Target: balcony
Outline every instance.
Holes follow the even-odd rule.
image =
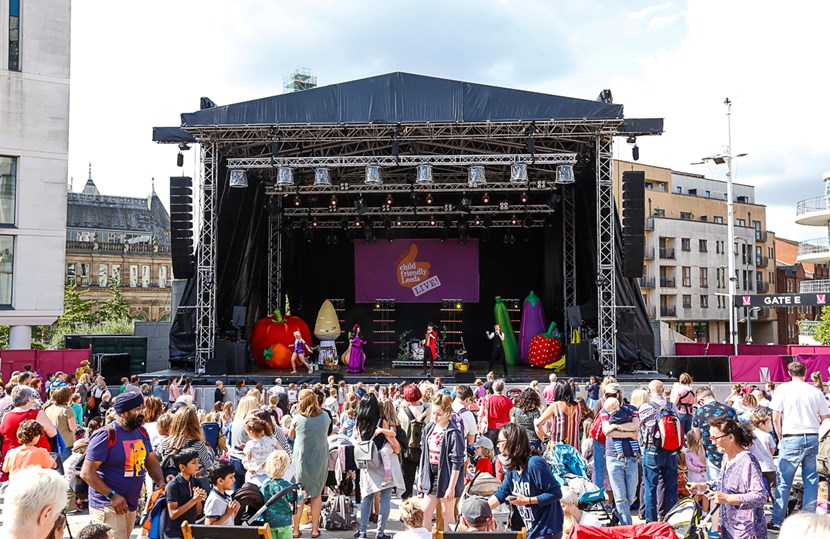
[[[644,251],[644,260],[653,260],[655,257],[655,248],[653,247],[646,247]]]
[[[660,313],[661,317],[676,317],[676,306],[664,305],[660,305]]]
[[[654,217],[650,217],[646,219],[645,227],[645,231],[653,231],[654,229]]]
[[[756,282],[756,291],[760,294],[765,294],[769,292],[770,288],[770,287],[769,283],[760,282]]]
[[[675,288],[676,286],[676,279],[674,278],[662,277],[660,279],[660,286],[664,288]]]
[[[675,249],[666,247],[660,247],[659,252],[659,259],[675,259]]]
[[[830,293],[830,280],[807,280],[799,282],[799,293],[805,294],[814,293]]]
[[[819,196],[803,200],[798,202],[795,222],[798,224],[812,226],[826,226],[830,220],[830,211],[827,205],[827,197],[823,196]]]
[[[118,253],[157,254],[171,254],[171,246],[168,244],[160,244],[138,243],[133,244],[117,242],[90,242],[75,240],[66,240],[66,249],[69,251],[85,251],[89,252],[93,251],[97,251],[105,253]]]
[[[800,242],[798,248],[797,262],[801,263],[805,262],[812,263],[827,263],[830,259],[830,240],[826,237]]]
[[[768,238],[768,234],[767,231],[759,230],[755,229],[755,238],[756,242],[766,242]]]
[[[769,262],[769,258],[766,256],[756,256],[755,259],[755,266],[759,268],[765,268],[768,266]]]
[[[643,277],[639,278],[640,288],[654,288],[655,286],[655,278],[653,277]]]

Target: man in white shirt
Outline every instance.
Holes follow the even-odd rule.
[[[830,416],[827,403],[821,391],[805,381],[806,371],[805,365],[797,360],[788,365],[788,373],[793,381],[777,386],[770,405],[773,412],[773,424],[779,440],[778,472],[773,511],[770,529],[778,530],[787,515],[787,505],[793,480],[797,469],[801,465],[804,488],[802,511],[809,513],[815,513],[819,477],[816,467],[816,462],[818,447],[818,432],[821,422]]]
[[[463,433],[466,437],[467,447],[476,441],[477,430],[477,424],[475,416],[469,409],[475,399],[472,391],[467,385],[460,385],[456,387],[455,399],[452,404],[452,409],[454,413],[458,414],[463,424]]]
[[[268,390],[269,393],[277,396],[282,393],[286,393],[286,389],[283,387],[281,378],[276,378],[273,387]]]

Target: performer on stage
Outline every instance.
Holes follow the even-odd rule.
[[[355,324],[352,330],[350,340],[350,349],[348,373],[364,373],[365,353],[362,346],[367,342],[360,336],[360,328],[359,324]]]
[[[488,365],[488,372],[493,371],[494,365],[501,364],[506,378],[508,374],[503,344],[505,335],[501,330],[499,324],[495,324],[493,332],[485,331],[486,336],[492,343],[491,359]]]
[[[434,369],[434,363],[437,357],[437,344],[438,336],[434,329],[432,324],[428,324],[424,341],[423,370],[422,374],[432,376]]]
[[[293,344],[289,346],[293,351],[290,361],[292,370],[291,373],[297,373],[298,364],[294,364],[296,359],[307,368],[309,373],[313,372],[312,368],[306,360],[305,357],[310,349],[308,345],[301,335],[300,331],[296,331],[293,333],[295,340]]]

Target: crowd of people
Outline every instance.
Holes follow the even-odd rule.
[[[192,381],[185,376],[142,384],[137,376],[122,380],[117,390],[84,363],[77,371],[41,377],[29,369],[12,374],[0,402],[2,481],[6,483],[5,537],[63,537],[64,510],[89,511],[90,525],[79,537],[127,539],[138,523],[162,525],[164,537],[182,537],[182,522],[224,526],[240,524],[246,503],[239,493],[253,491],[266,501],[279,491],[286,494],[264,512],[275,539],[301,538],[301,523],[309,521],[311,538],[319,538],[321,522],[354,503],[356,519],[354,538],[365,539],[374,523],[376,539],[392,539],[387,532],[393,494],[401,498],[401,517],[408,530],[399,539],[426,539],[431,530],[497,531],[494,509],[509,507],[508,528],[525,528],[530,539],[559,538],[577,526],[634,525],[636,515],[646,522],[662,520],[681,497],[694,497],[704,509],[719,508],[712,529],[726,539],[761,538],[783,526],[820,529],[824,520],[787,519],[796,490],[802,514],[827,512],[827,488],[820,490],[816,466],[820,423],[830,417],[821,376],[807,381],[805,365],[795,360],[788,366],[792,382],[761,387],[738,385],[720,402],[710,386],[697,386],[685,372],[671,388],[656,379],[626,395],[614,377],[592,378],[582,387],[551,374],[547,386],[508,387],[492,374],[470,385],[445,386],[441,379],[389,385],[337,382],[332,376],[326,384],[284,384],[278,377],[272,386],[248,386],[242,379],[232,388],[216,381],[212,402],[197,402]],[[600,520],[552,467],[550,455],[563,446],[585,463],[590,481],[607,491],[606,508],[613,518]],[[482,495],[467,487],[475,477],[490,478],[493,489]],[[774,509],[768,523],[763,508],[770,500]],[[350,501],[338,506],[324,501],[340,498]],[[797,469],[802,470],[798,489],[794,490]]]

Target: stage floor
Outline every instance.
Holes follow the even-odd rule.
[[[148,381],[154,377],[161,379],[188,373],[193,377],[195,385],[214,384],[216,380],[222,380],[227,384],[233,384],[243,377],[249,386],[260,382],[267,386],[273,384],[275,378],[281,378],[284,385],[290,383],[314,383],[327,380],[329,375],[338,375],[351,384],[361,381],[367,384],[379,383],[384,384],[423,380],[429,377],[422,375],[422,368],[393,368],[390,361],[376,359],[367,361],[365,372],[360,374],[347,373],[347,366],[342,366],[336,371],[323,370],[302,374],[291,374],[289,369],[275,370],[256,364],[243,375],[194,375],[192,371],[181,368],[149,372],[140,376],[142,382]],[[563,371],[546,370],[521,365],[508,367],[508,374],[505,378],[508,383],[526,384],[536,379],[543,386],[547,384],[549,375],[554,373],[563,378],[572,378]],[[440,377],[451,384],[462,383],[473,384],[476,378],[486,379],[487,362],[474,362],[470,362],[470,370],[466,372],[436,368],[432,377]],[[666,377],[656,372],[621,374],[616,377],[620,380],[634,381],[662,379]],[[573,377],[581,383],[587,379]],[[495,373],[497,378],[502,377],[500,371]]]

